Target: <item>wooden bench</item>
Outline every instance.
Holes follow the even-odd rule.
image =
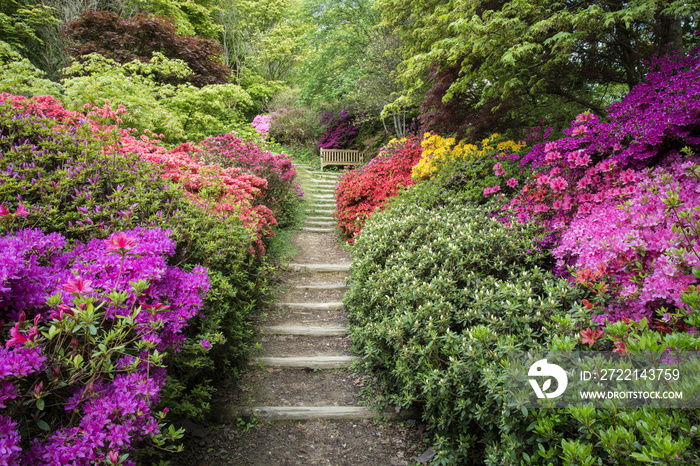
[[[324,166],[333,165],[340,165],[344,166],[351,165],[363,165],[365,162],[366,153],[356,150],[332,149],[322,149],[320,151],[320,169],[323,170]]]

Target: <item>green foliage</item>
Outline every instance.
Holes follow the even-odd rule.
[[[399,202],[374,215],[356,241],[355,258],[351,272],[352,286],[343,300],[350,313],[351,334],[362,359],[363,369],[377,371],[391,402],[399,406],[421,406],[423,418],[436,433],[436,441],[444,464],[480,464],[485,446],[500,440],[503,422],[513,417],[511,428],[524,430],[522,415],[506,407],[504,364],[511,352],[545,349],[549,331],[544,323],[552,316],[566,313],[582,298],[582,292],[539,268],[546,256],[537,250],[533,234],[525,227],[510,229],[487,216],[485,210],[468,204],[451,203],[432,208]]]
[[[23,95],[29,97],[36,95],[51,95],[57,98],[62,92],[62,85],[46,79],[46,74],[37,68],[27,59],[22,57],[9,46],[9,44],[0,40],[0,92],[7,92],[16,95]]]
[[[246,77],[252,75],[261,76],[265,81],[288,80],[292,68],[301,56],[301,41],[305,26],[295,19],[296,0],[220,0],[215,16],[222,29],[220,39],[223,49],[225,63],[233,69],[233,82],[239,83]]]
[[[469,102],[472,114],[491,105],[504,105],[517,126],[523,124],[535,126],[545,113],[563,118],[572,117],[574,113],[590,109],[600,114],[610,101],[610,91],[620,91],[619,85],[631,86],[643,80],[646,59],[691,45],[696,39],[693,34],[697,27],[697,19],[691,11],[697,10],[698,2],[641,0],[624,3],[605,1],[596,3],[541,0],[533,2],[505,1],[476,1],[465,4],[454,0],[439,4],[432,1],[378,0],[385,25],[394,28],[404,41],[404,59],[400,69],[409,96],[421,97],[428,86],[445,85],[444,103],[456,97]],[[445,71],[456,67],[455,76],[428,80],[429,73]]]
[[[351,335],[361,358],[360,369],[377,373],[387,403],[421,408],[424,420],[435,434],[436,464],[576,466],[608,464],[635,465],[642,463],[673,465],[698,464],[697,452],[700,448],[696,410],[664,410],[645,408],[596,409],[587,403],[564,409],[546,408],[530,410],[506,404],[507,362],[514,351],[573,350],[580,344],[579,331],[591,323],[584,299],[602,299],[601,290],[577,287],[539,268],[547,263],[547,255],[538,249],[534,231],[524,226],[511,229],[489,217],[489,208],[472,205],[469,192],[446,190],[437,178],[404,190],[386,210],[374,215],[356,241],[350,288],[343,301],[350,313]],[[698,337],[686,333],[656,334],[635,323],[620,322],[605,328],[611,338],[625,340],[632,351],[662,344],[689,351],[697,350]],[[691,326],[700,323],[698,287],[690,287],[682,298],[694,308],[688,316]]]
[[[381,19],[379,11],[373,8],[373,2],[366,0],[354,0],[346,2],[335,2],[324,0],[305,0],[301,6],[302,18],[312,26],[306,34],[306,41],[312,46],[299,71],[299,82],[302,88],[301,95],[303,103],[315,105],[342,102],[355,105],[361,113],[365,112],[377,117],[383,106],[391,101],[391,94],[400,90],[394,79],[395,69],[399,62],[399,42],[389,29],[378,27]]]
[[[252,103],[249,95],[238,86],[232,84],[208,85],[198,88],[189,84],[173,85],[160,83],[155,77],[159,75],[188,75],[189,69],[183,61],[169,59],[156,52],[148,63],[137,61],[121,64],[97,54],[84,57],[85,62],[73,64],[63,71],[68,76],[63,82],[65,89],[64,101],[81,106],[88,103],[100,105],[105,101],[123,105],[128,113],[123,116],[123,127],[137,129],[141,131],[148,130],[163,134],[167,142],[178,142],[186,140],[198,141],[212,135],[229,132],[234,127],[240,109],[249,107]]]
[[[171,18],[176,27],[179,34],[193,36],[198,36],[210,39],[216,39],[222,28],[213,21],[213,13],[206,6],[192,0],[137,0],[137,4],[143,9],[156,15]]]
[[[252,73],[249,73],[241,79],[241,86],[250,96],[253,102],[253,106],[246,114],[250,121],[255,115],[260,114],[267,105],[276,95],[289,90],[289,87],[280,81],[270,81],[266,80],[260,76]]]
[[[55,23],[55,19],[51,8],[44,5],[29,1],[23,0],[0,0],[0,36],[2,40],[19,50],[26,52],[28,44],[43,44],[37,33],[37,29],[43,26]]]
[[[240,113],[251,107],[252,101],[250,97],[240,86],[233,84],[209,85],[199,88],[187,84],[178,86],[173,95],[165,100],[166,107],[178,117],[182,125],[186,140],[193,141],[199,141],[213,135],[229,132],[235,128],[243,126]]]

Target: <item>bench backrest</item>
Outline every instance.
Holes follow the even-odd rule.
[[[321,149],[320,154],[321,171],[325,165],[360,165],[364,164],[367,153],[356,150],[334,149]]]

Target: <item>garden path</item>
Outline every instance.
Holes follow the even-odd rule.
[[[338,174],[319,173],[308,167],[299,167],[300,177],[306,189],[307,215],[305,225],[290,239],[296,253],[291,262],[277,275],[276,302],[261,330],[260,344],[238,386],[230,390],[215,406],[221,424],[212,427],[188,429],[197,439],[197,444],[188,445],[190,464],[201,466],[228,465],[407,465],[425,450],[422,427],[414,421],[378,422],[379,413],[361,399],[360,392],[368,381],[366,376],[354,375],[349,368],[354,356],[350,355],[346,313],[341,304],[351,257],[334,230],[334,190]]]

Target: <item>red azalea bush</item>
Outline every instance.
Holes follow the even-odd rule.
[[[251,229],[256,237],[255,248],[259,254],[263,254],[265,250],[262,238],[275,235],[270,228],[277,223],[272,211],[266,206],[254,201],[266,191],[268,184],[267,180],[245,172],[241,168],[231,167],[225,168],[218,164],[205,164],[201,162],[199,156],[203,151],[191,143],[184,143],[170,150],[157,145],[158,140],[150,140],[145,135],[138,140],[130,135],[122,139],[119,149],[121,153],[135,151],[145,160],[161,164],[164,170],[163,177],[176,182],[186,189],[188,197],[194,202],[209,210],[213,214],[238,216],[245,226]]]
[[[375,210],[383,208],[387,199],[398,194],[400,188],[412,185],[411,172],[413,166],[419,161],[422,152],[421,139],[415,136],[408,139],[394,140],[381,150],[379,156],[373,159],[365,166],[347,172],[340,178],[336,191],[336,210],[334,214],[338,219],[338,226],[348,237],[348,241],[352,242],[355,236],[360,233],[365,223]]]

